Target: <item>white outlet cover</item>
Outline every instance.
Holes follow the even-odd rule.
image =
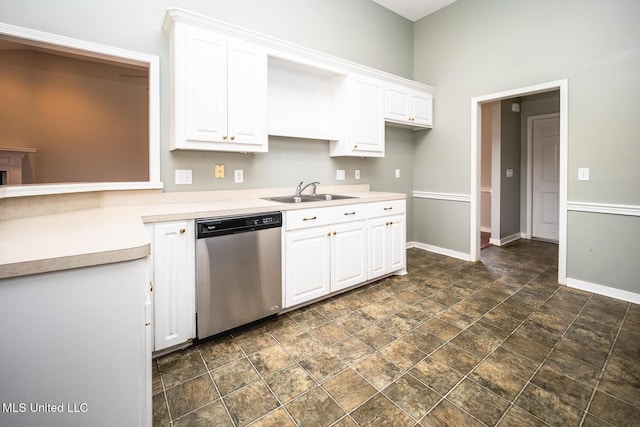
[[[578,168],[578,180],[581,181],[589,181],[590,179],[590,172],[589,168]]]
[[[192,170],[175,170],[175,184],[178,185],[187,185],[192,184]]]
[[[345,180],[346,178],[346,174],[345,170],[336,170],[336,180]]]
[[[234,170],[234,182],[237,183],[243,183],[243,170]]]
[[[395,178],[400,178],[400,169],[395,169]]]
[[[357,180],[361,179],[360,170],[355,170],[354,174],[354,178]]]

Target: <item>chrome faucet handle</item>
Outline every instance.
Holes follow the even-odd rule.
[[[300,197],[302,190],[302,186],[304,181],[299,181],[301,182],[297,185],[296,192],[296,196]]]

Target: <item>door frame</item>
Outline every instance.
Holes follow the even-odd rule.
[[[540,93],[559,90],[560,96],[560,134],[559,161],[560,175],[559,198],[559,228],[558,283],[566,284],[567,234],[567,198],[568,144],[568,79],[558,80],[475,97],[471,99],[471,180],[470,227],[470,261],[480,261],[480,211],[479,207],[480,193],[480,178],[481,158],[480,154],[481,132],[481,104]]]
[[[533,196],[533,121],[541,119],[556,118],[561,115],[558,113],[547,113],[549,114],[544,114],[529,116],[527,118],[527,163],[526,186],[526,226],[525,235],[527,239],[531,239],[532,237]]]

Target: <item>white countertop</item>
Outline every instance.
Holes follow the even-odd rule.
[[[288,210],[402,199],[406,199],[406,194],[364,191],[344,192],[331,191],[335,193],[349,195],[358,198],[293,204],[276,202],[260,199],[261,195],[255,192],[248,197],[241,195],[235,199],[226,194],[222,197],[211,192],[212,200],[207,201],[206,194],[200,193],[197,202],[188,193],[166,193],[151,200],[116,206],[109,206],[21,218],[0,221],[0,279],[132,260],[146,257],[150,254],[149,238],[143,224],[167,221],[202,218],[218,216]]]

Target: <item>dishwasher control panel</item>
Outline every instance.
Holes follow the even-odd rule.
[[[272,212],[263,214],[239,216],[232,216],[200,219],[196,220],[196,236],[198,239],[221,235],[254,231],[262,229],[273,228],[282,226],[282,216],[281,212]]]

